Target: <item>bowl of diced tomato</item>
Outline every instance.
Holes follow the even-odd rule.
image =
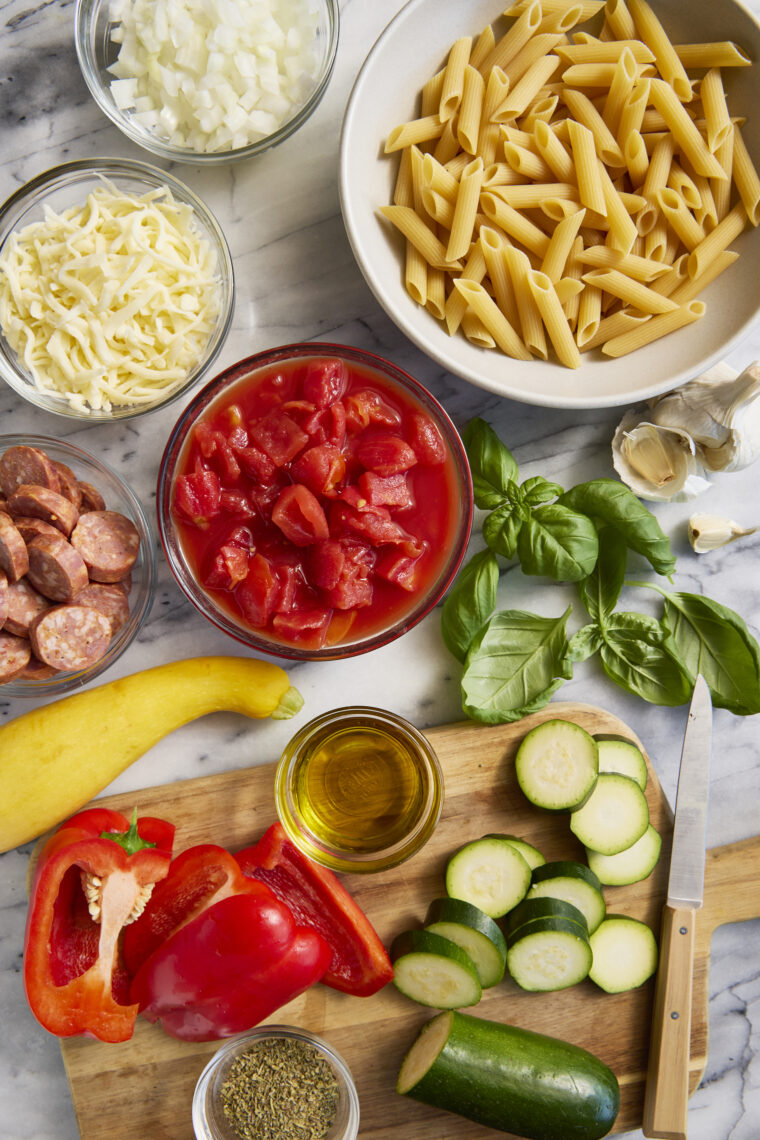
[[[443,596],[461,564],[469,539],[473,513],[472,481],[462,440],[444,409],[422,385],[389,361],[350,346],[318,343],[288,345],[247,358],[227,368],[198,393],[179,418],[169,438],[160,467],[158,487],[159,532],[170,568],[188,599],[216,626],[253,649],[292,659],[336,659],[363,653],[387,644],[418,623]]]

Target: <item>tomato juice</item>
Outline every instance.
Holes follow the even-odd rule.
[[[462,447],[432,398],[353,358],[354,349],[346,357],[314,354],[282,359],[236,376],[205,404],[186,432],[174,466],[169,510],[181,557],[207,602],[233,625],[273,642],[303,651],[361,652],[361,643],[383,644],[419,619],[446,588],[461,559],[469,534],[471,495]]]

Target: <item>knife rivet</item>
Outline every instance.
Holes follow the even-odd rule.
[[[671,1019],[676,1021],[679,1017],[679,1013],[676,1011],[672,1011],[670,1015]]]
[[[683,925],[680,929],[679,927],[679,932],[682,936],[688,933],[688,928],[684,926]]]

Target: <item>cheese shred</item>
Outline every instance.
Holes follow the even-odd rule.
[[[174,199],[167,186],[134,197],[105,180],[88,195],[85,204],[57,212],[46,206],[43,219],[12,233],[0,258],[0,329],[40,391],[64,398],[78,413],[109,412],[120,406],[153,404],[179,387],[202,358],[219,316],[221,291],[216,253],[198,229],[192,207]]]

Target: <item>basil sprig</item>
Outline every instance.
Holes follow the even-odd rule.
[[[538,475],[522,482],[513,456],[486,422],[475,418],[464,432],[478,507],[489,512],[482,525],[487,549],[475,555],[465,567],[443,605],[442,628],[446,646],[464,665],[462,680],[463,709],[468,716],[487,723],[514,721],[542,707],[571,674],[573,665],[598,654],[603,671],[615,684],[655,705],[675,706],[688,702],[698,672],[706,678],[715,705],[744,716],[760,712],[760,648],[739,614],[706,597],[664,590],[656,584],[624,581],[629,550],[644,556],[658,574],[671,578],[677,564],[668,540],[655,518],[627,487],[611,479],[596,479],[566,490]],[[519,560],[523,573],[574,582],[591,621],[567,640],[566,626],[571,606],[559,617],[549,618],[519,610],[496,610],[499,573],[498,556]],[[625,584],[655,589],[665,599],[661,619],[617,608]]]

